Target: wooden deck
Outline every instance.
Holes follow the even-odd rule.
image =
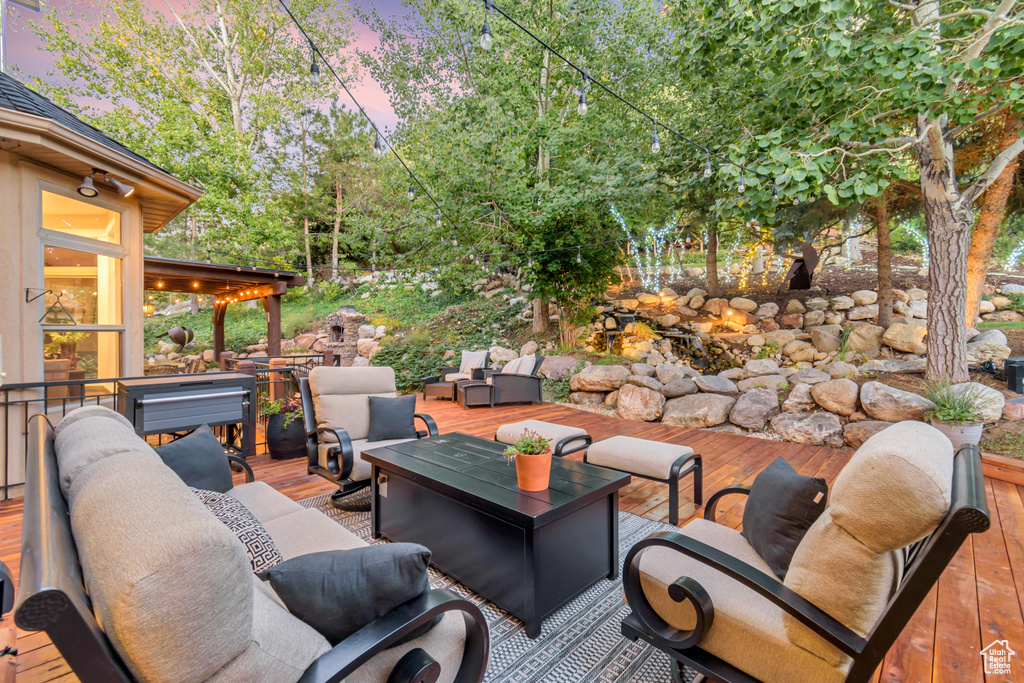
[[[985,534],[973,536],[948,568],[889,653],[876,675],[875,681],[952,683],[1024,681],[1024,487],[996,479],[986,479],[993,528]],[[498,424],[526,419],[538,419],[583,427],[597,440],[620,434],[688,445],[704,456],[704,497],[727,485],[751,482],[758,472],[780,455],[803,474],[824,477],[830,484],[849,458],[851,451],[783,443],[704,430],[691,430],[658,424],[631,422],[552,405],[466,410],[447,402],[430,400],[417,408],[434,416],[442,433],[456,431],[491,438]],[[258,478],[296,500],[332,491],[330,483],[305,473],[304,461],[272,461],[264,455],[250,461]],[[76,680],[43,635],[18,633],[17,681]],[[667,486],[637,478],[621,492],[620,507],[626,511],[662,522],[668,519]],[[17,573],[19,561],[21,502],[0,503],[0,558]],[[993,641],[1006,639],[1019,656],[1013,660],[1013,676],[984,675],[980,649]],[[743,497],[724,498],[719,522],[736,527],[742,521]],[[703,511],[692,507],[688,477],[680,494],[682,525]],[[0,683],[13,679],[12,657],[0,659]]]

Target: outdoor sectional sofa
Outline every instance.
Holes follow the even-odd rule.
[[[21,573],[15,612],[16,625],[27,631],[45,631],[79,679],[87,683],[121,681],[345,681],[349,683],[410,682],[424,680],[425,667],[440,671],[439,681],[465,683],[482,680],[489,653],[487,626],[478,608],[446,591],[432,590],[396,608],[332,647],[320,633],[290,614],[270,586],[254,575],[243,544],[133,430],[125,418],[105,408],[92,406],[72,411],[53,429],[43,415],[32,418],[27,462]],[[308,553],[365,546],[364,542],[316,509],[305,508],[252,477],[250,469],[247,482],[228,491],[264,525],[285,560]],[[442,618],[425,634],[402,645],[390,646],[441,614]]]

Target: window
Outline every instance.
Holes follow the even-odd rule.
[[[47,380],[108,378],[122,376],[125,317],[124,277],[126,270],[127,251],[122,245],[122,214],[115,206],[107,207],[43,189],[41,195],[42,288],[49,291],[43,297],[45,314],[40,322],[40,338],[44,361],[44,375]]]

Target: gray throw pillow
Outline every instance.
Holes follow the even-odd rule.
[[[408,543],[389,543],[359,548],[318,552],[295,557],[279,564],[259,576],[268,582],[291,613],[322,634],[333,646],[393,609],[423,594],[429,587],[427,569],[431,554],[424,546]],[[423,634],[437,622],[436,618],[405,638],[403,642]]]
[[[190,434],[175,441],[159,446],[154,449],[166,465],[171,469],[189,486],[199,489],[224,493],[233,487],[231,468],[223,447],[207,425],[202,425]]]
[[[386,397],[369,397],[369,430],[367,441],[372,442],[394,439],[413,439],[417,437],[414,421],[416,399],[415,395],[394,398]]]
[[[742,534],[780,580],[784,579],[796,549],[809,528],[827,507],[827,485],[824,479],[808,477],[798,473],[780,456],[755,478],[744,509]]]
[[[283,562],[283,558],[267,530],[241,502],[227,494],[191,487],[193,492],[221,522],[225,524],[239,539],[245,547],[254,573],[263,572]]]

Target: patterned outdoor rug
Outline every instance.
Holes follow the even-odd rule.
[[[431,587],[450,590],[480,606],[489,624],[492,656],[485,683],[671,683],[669,657],[644,643],[629,642],[620,633],[620,622],[630,612],[623,600],[621,581],[603,580],[544,620],[541,636],[534,640],[527,637],[521,622],[443,574],[431,569]],[[342,512],[330,506],[327,494],[301,501],[302,506],[318,509],[369,543],[384,542],[370,540],[371,526],[369,512]],[[624,512],[619,512],[620,561],[635,542],[655,532],[675,529],[671,525],[652,521]]]

